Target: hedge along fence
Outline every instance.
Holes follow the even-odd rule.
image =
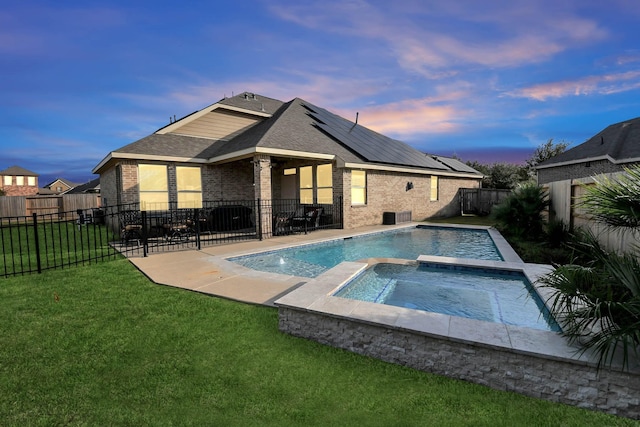
[[[33,214],[57,214],[62,218],[73,218],[73,213],[80,209],[90,209],[100,207],[100,195],[95,193],[90,194],[75,194],[63,195],[41,196],[4,196],[0,197],[0,217],[4,218],[11,217],[31,216]]]

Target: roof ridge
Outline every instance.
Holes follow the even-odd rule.
[[[278,121],[287,110],[292,107],[294,100],[283,103],[281,107],[273,113],[270,117],[259,123],[255,126],[263,125],[268,127],[261,136],[255,146],[259,146],[264,139],[272,132],[273,128],[278,122]]]

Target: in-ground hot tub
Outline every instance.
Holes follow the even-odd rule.
[[[338,297],[389,305],[485,321],[495,322],[544,330],[561,331],[534,288],[521,271],[504,270],[433,263],[420,263],[414,262],[405,264],[391,263],[378,263],[368,268],[333,294]]]

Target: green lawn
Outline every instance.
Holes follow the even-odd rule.
[[[465,215],[463,216],[459,216],[453,217],[432,219],[432,218],[425,219],[424,221],[434,223],[446,223],[468,225],[493,226],[495,225],[495,221],[489,216],[485,216]]]
[[[277,309],[242,304],[187,291],[152,284],[125,259],[95,265],[0,280],[0,426],[99,425],[359,425],[570,426],[635,425],[632,421],[494,390],[401,367],[282,334],[277,330]]]
[[[109,245],[110,242],[119,240],[119,236],[114,235],[106,226],[89,224],[78,228],[76,221],[43,221],[38,224],[37,229],[30,223],[16,223],[11,225],[5,224],[0,225],[0,276],[18,274],[25,272],[36,272],[38,267],[37,248],[40,254],[40,265],[42,270],[72,265],[104,258],[114,258],[119,255],[115,249]],[[38,244],[36,246],[36,230]]]

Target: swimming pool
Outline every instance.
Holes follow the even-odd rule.
[[[522,272],[430,263],[406,264],[380,263],[368,268],[333,294],[338,297],[389,305],[479,320],[552,331],[559,331],[560,329],[549,313],[543,302]]]
[[[314,278],[344,261],[355,261],[370,258],[395,258],[415,260],[419,255],[429,255],[499,261],[503,259],[488,231],[483,229],[424,226],[419,226],[384,232],[375,233],[351,238],[334,240],[327,242],[232,258],[228,260],[252,269],[289,275]]]

